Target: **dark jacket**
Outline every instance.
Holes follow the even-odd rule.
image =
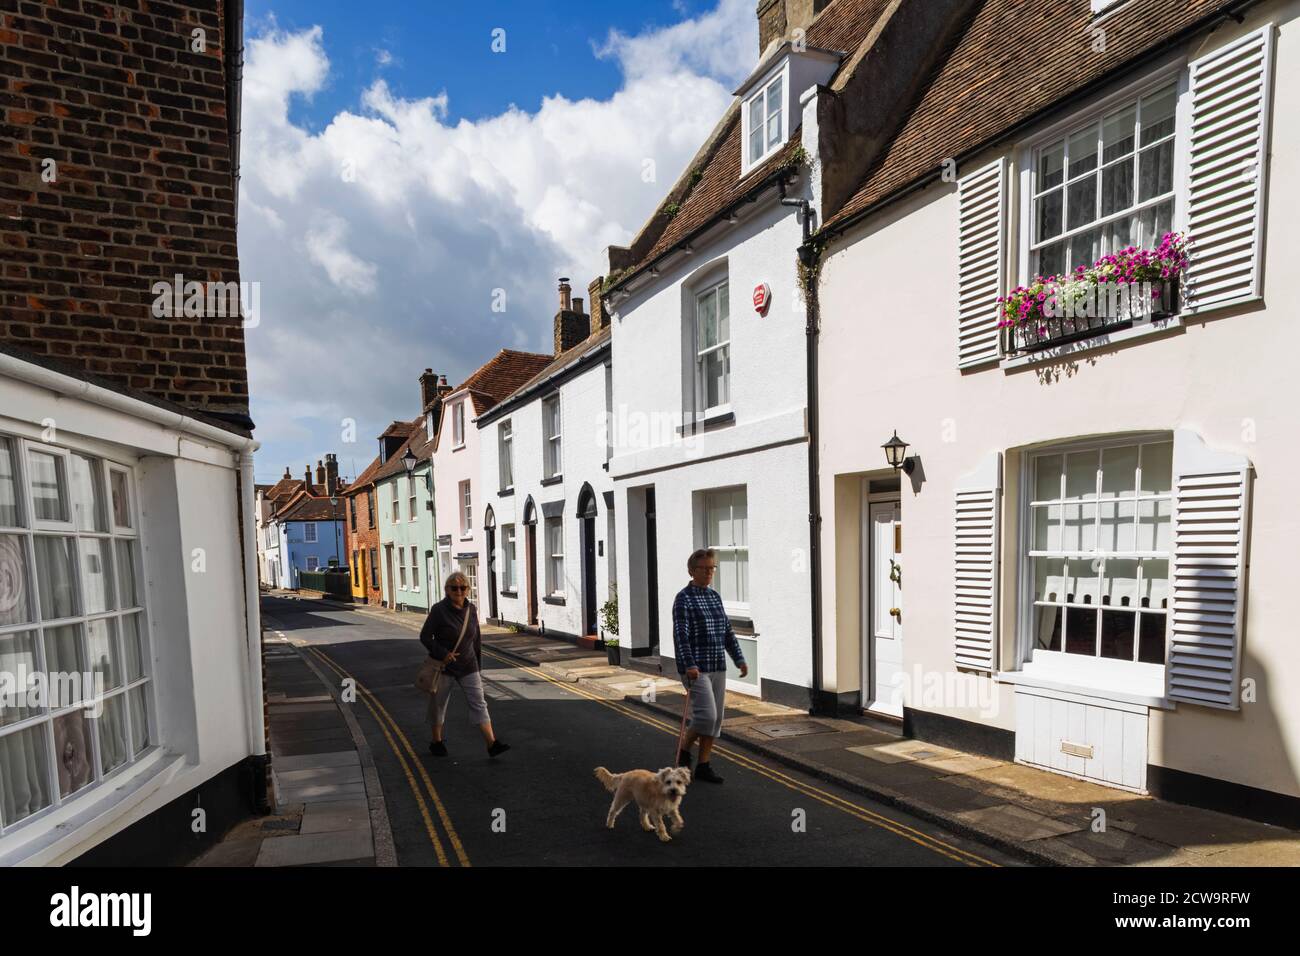
[[[421,629],[419,639],[431,656],[442,661],[456,645],[465,613],[469,615],[469,621],[457,652],[457,659],[446,665],[445,672],[450,676],[459,678],[478,671],[481,657],[481,638],[475,606],[467,600],[463,608],[458,610],[445,598],[431,608]]]

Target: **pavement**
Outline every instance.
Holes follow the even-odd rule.
[[[191,865],[203,867],[362,866],[394,866],[395,858],[382,790],[368,744],[349,708],[342,701],[343,689],[285,637],[264,630],[264,653],[270,729],[273,814],[241,823]]]
[[[1290,830],[1108,788],[1030,767],[907,739],[891,727],[866,719],[812,718],[805,712],[729,692],[721,748],[737,766],[798,782],[807,796],[825,792],[846,813],[877,814],[943,844],[988,861],[1075,866],[1300,866],[1300,834]],[[639,713],[675,737],[685,696],[676,677],[608,665],[606,656],[557,640],[489,627],[484,628],[485,670],[497,692],[488,694],[495,715],[504,704],[498,688],[523,688],[542,680],[626,714]],[[355,633],[407,633],[403,662],[387,661],[374,676],[391,688],[409,692],[409,673],[423,652],[409,641],[423,616],[305,598],[276,604],[293,608],[337,634],[332,653],[342,670],[376,667],[376,654],[355,644]],[[588,750],[595,726],[604,714],[584,716],[585,727],[545,727],[545,740]],[[528,726],[537,730],[562,718],[553,705],[548,710],[520,709],[504,727]],[[861,831],[839,832],[840,842],[808,862],[850,862],[854,856],[843,839],[866,840]],[[867,860],[932,864],[937,860],[915,860],[893,844],[873,847]],[[619,726],[594,736],[619,735],[621,751],[637,752],[627,728]],[[421,712],[403,696],[404,727],[421,726]],[[661,742],[641,766],[669,762]],[[765,795],[750,812],[762,816],[768,800],[784,800],[784,796]],[[400,865],[405,862],[399,825],[393,822]],[[515,856],[514,862],[552,862],[543,857]],[[359,714],[367,737],[381,735]],[[387,758],[375,747],[382,776]],[[780,862],[793,861],[788,847]],[[494,786],[487,774],[479,786]]]

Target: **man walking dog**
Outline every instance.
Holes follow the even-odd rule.
[[[714,772],[710,764],[711,750],[722,728],[726,687],[726,665],[724,650],[734,661],[742,678],[747,675],[748,669],[719,594],[709,586],[717,568],[716,553],[711,549],[699,549],[687,559],[691,582],[677,594],[672,609],[674,645],[678,671],[688,691],[689,721],[678,760],[678,766],[691,767],[691,745],[699,739],[699,761],[694,773],[694,780],[721,784],[724,779]]]

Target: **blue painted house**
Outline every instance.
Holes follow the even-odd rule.
[[[300,588],[299,572],[322,570],[332,566],[346,568],[347,541],[344,521],[347,503],[341,495],[344,486],[338,482],[334,455],[329,455],[326,468],[318,468],[318,475],[323,481],[316,486],[307,486],[278,508],[272,518],[277,543],[275,586],[292,589]],[[327,493],[313,494],[316,487]]]

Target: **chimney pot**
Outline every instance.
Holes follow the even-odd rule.
[[[583,299],[579,297],[574,297],[572,300],[572,311],[578,313],[585,314]]]
[[[288,479],[291,478],[290,468],[286,465],[284,475],[284,479]]]
[[[559,282],[560,306],[560,311],[571,311],[571,288],[568,277],[560,277]]]

